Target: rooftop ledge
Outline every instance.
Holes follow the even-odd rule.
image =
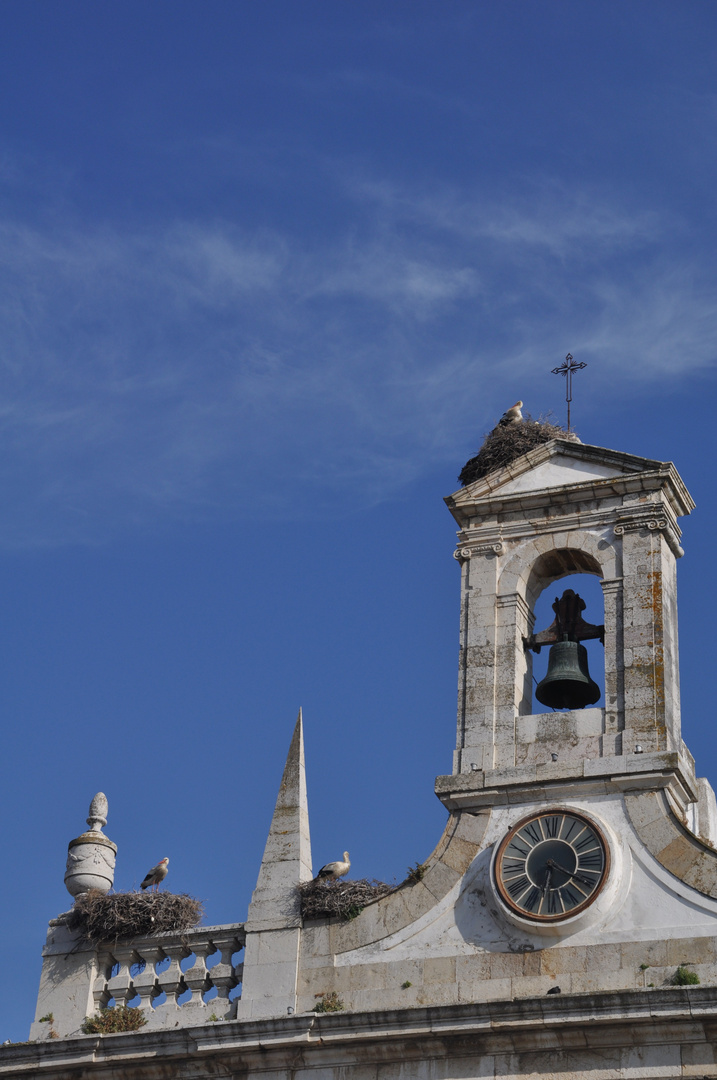
[[[697,799],[694,772],[687,758],[676,750],[652,753],[632,754],[566,762],[555,762],[512,768],[501,768],[483,771],[479,770],[437,777],[435,784],[436,795],[450,811],[523,803],[555,798],[642,790],[667,789],[681,809]]]
[[[306,1066],[306,1055],[316,1053],[315,1067],[326,1066],[325,1054],[333,1065],[335,1049],[342,1046],[355,1058],[359,1043],[364,1064],[372,1057],[385,1062],[388,1042],[397,1060],[425,1054],[426,1043],[417,1044],[415,1039],[435,1039],[442,1055],[451,1053],[450,1044],[440,1043],[445,1038],[491,1034],[494,1054],[518,1049],[545,1050],[545,1030],[552,1030],[558,1052],[562,1043],[561,1029],[568,1041],[576,1037],[569,1032],[586,1024],[593,1031],[589,1044],[618,1047],[635,1043],[637,1031],[642,1030],[641,1043],[651,1030],[651,1041],[673,1042],[672,1024],[694,1028],[690,1041],[700,1041],[699,1031],[717,1016],[717,987],[696,986],[578,994],[370,1012],[343,1013],[319,1016],[313,1013],[260,1021],[226,1021],[196,1027],[98,1036],[93,1035],[40,1043],[26,1043],[0,1047],[0,1076],[64,1078],[96,1071],[98,1075],[131,1075],[139,1077],[164,1075],[171,1061],[185,1061],[191,1053],[192,1076],[216,1076],[217,1059],[231,1052],[253,1073],[251,1054],[256,1056],[257,1071],[268,1069],[274,1052],[273,1068],[283,1068],[287,1051],[300,1052]]]
[[[186,946],[189,954],[194,944],[234,937],[238,943],[235,952],[244,945],[246,935],[244,923],[219,924],[210,926],[201,925],[180,931],[167,932],[100,943],[87,941],[80,931],[69,931],[63,918],[70,912],[67,912],[50,921],[46,943],[42,952],[42,956],[65,955],[70,951],[75,952],[86,951],[90,952],[119,950],[148,948],[179,945]]]

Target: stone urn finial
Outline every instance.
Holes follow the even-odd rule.
[[[85,822],[90,826],[91,831],[101,832],[102,827],[107,824],[108,802],[107,798],[103,792],[98,792],[93,799],[90,805],[88,817]]]
[[[108,801],[104,793],[100,792],[95,795],[90,805],[87,823],[90,829],[71,841],[68,847],[68,855],[64,882],[70,894],[74,897],[95,888],[104,894],[109,891],[113,883],[117,846],[103,834],[102,827],[107,824]]]

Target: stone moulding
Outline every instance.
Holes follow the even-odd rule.
[[[717,1077],[713,1047],[717,1009],[717,987],[695,986],[648,991],[608,992],[527,999],[317,1016],[304,1014],[261,1021],[235,1021],[177,1029],[68,1039],[52,1044],[24,1044],[1,1049],[0,1076],[68,1080],[68,1076],[93,1075],[149,1080],[189,1074],[197,1080],[224,1075],[293,1075],[295,1070],[324,1070],[327,1076],[337,1075],[338,1064],[344,1080],[366,1076],[367,1067],[394,1070],[411,1060],[415,1076],[505,1076],[505,1055],[526,1054],[531,1074],[678,1078]],[[692,1061],[700,1063],[697,1071],[682,1066]]]
[[[570,501],[583,500],[592,493],[603,498],[606,488],[617,495],[664,490],[666,500],[677,517],[691,511],[695,504],[672,462],[661,462],[586,444],[579,445],[563,440],[554,440],[526,453],[508,466],[477,480],[447,497],[445,501],[455,516],[466,517],[493,511],[509,511],[511,506],[542,505],[552,502],[563,493]],[[612,465],[617,471],[618,475],[523,492],[504,493],[500,490],[507,482],[561,454],[588,464],[595,461],[605,465]]]
[[[538,764],[484,771],[480,770],[436,777],[435,793],[449,810],[468,809],[476,810],[493,806],[515,805],[540,798],[551,799],[574,796],[576,789],[583,795],[601,795],[613,791],[628,792],[669,788],[677,805],[682,809],[698,798],[690,761],[674,751],[646,754],[631,754],[574,761]]]
[[[627,531],[636,530],[644,528],[651,531],[658,530],[663,530],[667,528],[668,524],[666,519],[649,518],[640,520],[629,520],[618,522],[614,527],[614,532],[618,535],[622,535]]]
[[[632,823],[643,844],[664,868],[676,877],[701,893],[717,898],[717,851],[706,844],[688,830],[677,818],[670,803],[667,790],[631,792],[625,794],[625,807]]]
[[[468,547],[459,547],[453,552],[453,556],[456,560],[463,561],[481,555],[497,555],[503,553],[504,544],[499,541],[494,543]]]
[[[658,516],[641,517],[637,518],[619,519],[612,529],[616,536],[623,536],[626,532],[644,530],[651,532],[661,532],[664,536],[666,541],[677,558],[684,556],[684,550],[680,543],[682,533],[676,521],[668,520],[667,516],[659,516],[659,511],[665,508],[656,506],[654,510],[658,511]]]

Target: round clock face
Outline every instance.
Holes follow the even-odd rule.
[[[500,844],[495,860],[495,879],[500,896],[511,909],[524,917],[538,921],[557,921],[577,914],[595,900],[606,879],[609,868],[609,848],[598,827],[592,822],[578,813],[566,810],[551,810],[527,817],[514,826]]]

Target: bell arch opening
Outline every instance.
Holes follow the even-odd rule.
[[[605,622],[605,606],[600,580],[604,573],[597,560],[587,552],[577,549],[557,549],[542,555],[533,566],[528,582],[527,597],[532,615],[533,631],[530,639],[550,638],[536,648],[526,650],[529,676],[526,680],[526,700],[523,704],[524,711],[533,715],[603,706],[605,702],[605,651],[599,632]]]

